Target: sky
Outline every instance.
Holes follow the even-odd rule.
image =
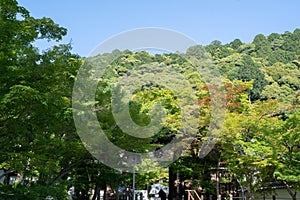
[[[232,41],[238,37],[243,42],[251,42],[256,35],[261,33],[267,36],[273,32],[280,33],[287,31],[293,32],[296,28],[300,28],[300,1],[296,0],[191,0],[187,1],[171,0],[126,0],[107,0],[103,1],[99,0],[78,0],[74,1],[68,0],[18,0],[20,6],[24,6],[35,18],[50,17],[56,23],[68,29],[68,33],[62,42],[67,43],[71,42],[73,49],[72,51],[82,56],[87,56],[103,41],[119,33],[129,30],[146,27],[156,27],[170,29],[181,33],[193,39],[199,44],[206,45],[215,40],[219,40],[224,44]],[[43,49],[53,43],[37,42],[36,45]]]

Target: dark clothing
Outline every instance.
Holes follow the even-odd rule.
[[[158,196],[162,199],[160,200],[166,200],[166,193],[161,189],[158,194],[160,195]]]

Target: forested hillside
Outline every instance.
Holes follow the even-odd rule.
[[[256,35],[251,43],[244,44],[238,39],[228,44],[223,45],[218,41],[213,41],[210,45],[206,46],[206,50],[211,54],[217,65],[222,73],[231,80],[235,80],[236,79],[246,81],[255,80],[250,96],[252,102],[259,99],[276,99],[282,102],[292,102],[295,97],[295,92],[299,91],[299,86],[300,80],[299,75],[300,33],[300,29],[295,29],[294,32],[286,32],[281,34],[277,33],[273,33],[267,36],[260,34]]]
[[[176,137],[179,141],[171,153],[177,160],[161,169],[154,161],[144,159],[141,167],[150,169],[136,175],[136,189],[143,189],[159,180],[169,180],[170,197],[177,197],[174,181],[188,182],[203,195],[222,195],[224,198],[230,194],[237,196],[243,190],[248,199],[254,199],[254,193],[265,191],[272,193],[274,184],[286,187],[293,200],[300,188],[300,29],[289,32],[266,35],[259,34],[249,43],[243,43],[238,38],[226,45],[217,40],[208,45],[190,47],[186,52],[165,54],[151,54],[146,51],[135,52],[117,50],[93,57],[84,58],[71,52],[71,45],[59,44],[68,31],[49,18],[35,18],[14,0],[0,0],[0,171],[0,199],[45,199],[48,195],[55,199],[67,199],[69,189],[73,188],[73,199],[97,198],[100,190],[106,190],[109,185],[114,191],[120,186],[131,186],[132,178],[129,170],[122,171],[111,168],[98,161],[85,147],[91,146],[97,150],[99,146],[93,146],[93,138],[89,138],[90,143],[86,143],[78,136],[74,120],[74,116],[83,114],[75,109],[88,105],[91,111],[96,114],[98,122],[86,125],[91,129],[96,126],[100,125],[108,139],[117,146],[124,150],[137,153],[157,152]],[[71,98],[74,93],[73,87],[80,69],[92,77],[95,72],[88,67],[94,66],[103,67],[100,63],[108,63],[105,73],[98,79],[95,97],[92,101],[78,102]],[[134,90],[128,102],[122,100],[124,91],[116,89],[115,93],[121,95],[112,98],[116,81],[121,78],[132,76],[137,68],[145,69],[144,73],[136,76],[148,82]],[[175,70],[184,81],[178,79],[162,80],[181,91],[177,94],[170,89],[154,82],[157,77],[148,75],[163,69],[171,76]],[[130,135],[122,128],[133,129],[130,123],[116,123],[129,118],[121,113],[123,105],[129,105],[129,116],[138,127],[135,127],[141,139]],[[143,137],[144,132],[139,128],[149,125],[153,116],[165,116],[162,120],[154,121],[162,127],[153,135]],[[210,74],[200,74],[198,69],[205,66],[219,73],[220,86],[202,77]],[[34,45],[37,40],[57,41],[57,45],[43,51]],[[189,127],[182,128],[182,116],[192,110]],[[208,152],[203,153],[202,146],[211,140],[211,131],[215,137]],[[107,161],[117,152],[95,152],[100,155],[105,154]],[[193,135],[193,139],[186,148],[187,136]],[[213,106],[221,102],[219,113]],[[184,96],[189,103],[181,102]],[[218,122],[217,118],[222,119],[222,124]],[[215,90],[222,93],[210,93]],[[113,109],[112,104],[118,105]],[[81,97],[85,100],[85,93]]]
[[[155,148],[159,148],[168,143],[176,136],[180,135],[179,126],[182,112],[179,108],[174,93],[165,88],[150,82],[134,93],[130,103],[131,116],[136,123],[142,126],[149,123],[149,113],[152,106],[159,101],[168,110],[164,126],[155,136],[142,140],[130,137],[122,132],[112,114],[110,102],[111,94],[109,88],[122,76],[129,77],[134,70],[143,65],[160,66],[157,68],[166,68],[170,67],[177,70],[191,85],[198,100],[200,111],[197,136],[188,151],[176,162],[171,165],[172,171],[180,172],[182,179],[187,179],[192,177],[199,181],[195,184],[204,188],[203,193],[228,193],[229,191],[217,191],[215,185],[209,178],[209,173],[214,173],[220,163],[226,163],[225,167],[231,176],[221,178],[223,184],[235,184],[246,189],[248,198],[253,199],[254,192],[263,187],[268,188],[273,184],[277,183],[288,186],[290,195],[295,197],[300,178],[298,161],[300,156],[299,147],[299,94],[300,80],[299,57],[299,44],[300,30],[296,29],[293,33],[287,32],[280,34],[274,33],[268,36],[260,34],[256,36],[251,43],[243,43],[238,39],[228,44],[222,45],[220,41],[213,41],[210,45],[190,47],[185,54],[156,54],[152,55],[146,52],[115,51],[111,54],[103,54],[86,60],[96,65],[109,58],[116,57],[107,69],[97,97],[101,99],[97,104],[98,108],[108,108],[98,110],[98,116],[106,116],[104,121],[100,121],[106,132],[114,143],[129,151],[140,152],[150,151]],[[221,73],[223,85],[222,87],[225,92],[226,117],[219,134],[218,142],[209,154],[203,158],[199,155],[201,147],[209,138],[210,126],[210,121],[216,117],[211,115],[212,104],[208,89],[216,86],[204,82],[195,69],[204,65],[210,65]],[[197,62],[193,62],[196,58]]]

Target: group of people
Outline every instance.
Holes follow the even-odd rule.
[[[191,190],[196,190],[197,192],[201,192],[202,190],[202,188],[198,185],[194,183],[194,185],[193,182],[194,182],[193,179],[189,179],[191,180],[185,181],[180,182],[179,180],[175,180],[174,185],[174,186],[176,189],[176,193],[179,197],[179,199],[182,199],[182,196],[184,200],[188,200],[188,192],[186,191]]]

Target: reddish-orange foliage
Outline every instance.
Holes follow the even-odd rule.
[[[225,82],[223,84],[224,90],[226,94],[225,106],[231,111],[234,111],[238,109],[242,106],[242,96],[246,94],[247,94],[247,86],[245,85],[239,84],[235,85],[231,83]],[[211,105],[211,97],[209,91],[216,90],[218,89],[218,86],[212,85],[206,85],[204,86],[203,86],[202,90],[207,91],[205,95],[204,95],[198,100],[198,104],[201,106],[207,106]]]

